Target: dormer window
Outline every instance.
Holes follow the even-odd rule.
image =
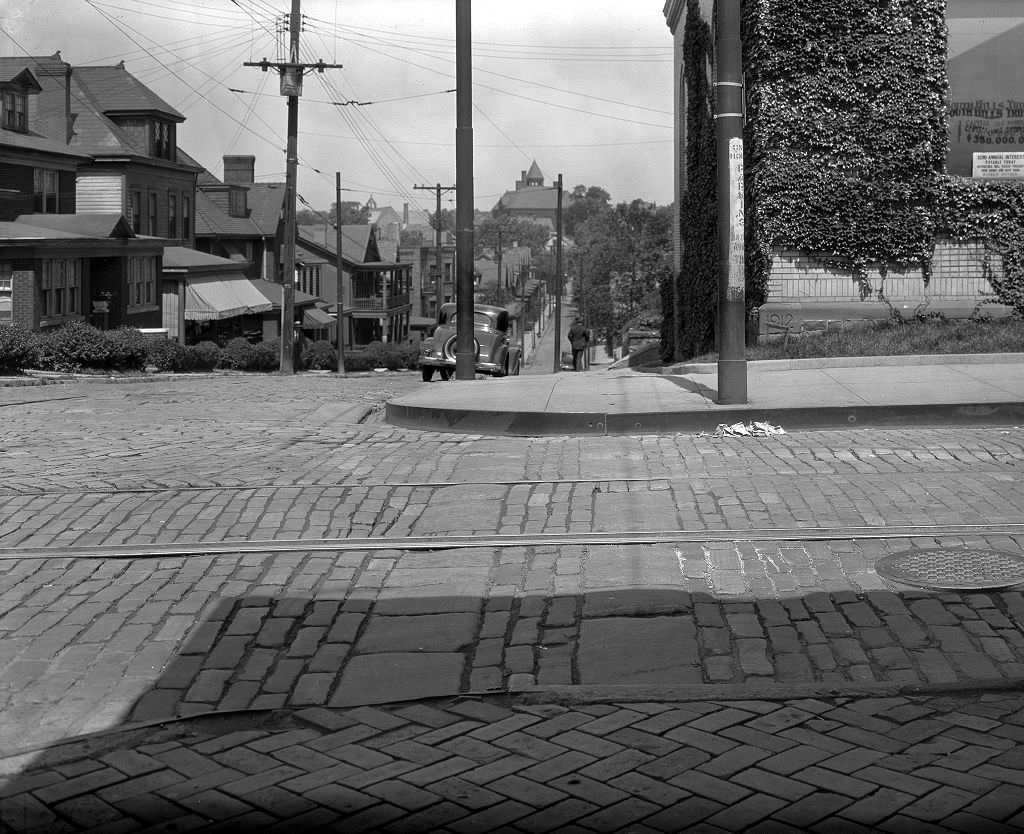
[[[247,217],[247,189],[237,188],[231,188],[229,192],[229,215],[233,217]]]
[[[172,125],[168,122],[157,120],[152,123],[151,137],[152,135],[151,152],[153,157],[174,161],[174,146]]]
[[[28,128],[27,119],[27,95],[22,92],[4,89],[2,97],[2,126],[6,129],[22,132],[27,132]]]

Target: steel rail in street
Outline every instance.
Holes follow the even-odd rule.
[[[671,483],[691,481],[695,478],[708,478],[716,476],[687,474],[635,477],[600,476],[583,478],[539,479],[526,478],[443,481],[365,481],[353,480],[333,482],[316,482],[312,481],[241,484],[175,485],[144,487],[103,487],[19,490],[0,487],[0,498],[27,497],[38,497],[54,495],[83,495],[149,494],[194,492],[263,490],[268,489],[322,489],[427,488],[436,489],[471,486],[512,486],[612,484],[634,484],[664,482]],[[948,474],[960,474],[964,470],[950,469],[921,470],[912,476],[926,476]],[[987,469],[973,468],[970,475],[993,474],[1003,471],[997,468]],[[866,473],[864,477],[886,477],[897,473]],[[828,477],[842,473],[809,473]],[[42,477],[37,473],[30,473],[25,479]]]
[[[472,548],[510,548],[568,546],[600,546],[720,542],[764,542],[854,540],[930,537],[1001,536],[1024,536],[1024,522],[968,524],[725,529],[565,533],[545,533],[493,535],[488,534],[470,535],[390,537],[386,536],[339,538],[250,540],[143,544],[0,547],[0,560],[44,559],[143,559],[182,556],[206,556],[248,554],[274,554],[300,552],[379,551],[383,550],[416,552]]]

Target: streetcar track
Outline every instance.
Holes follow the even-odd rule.
[[[239,492],[269,489],[378,489],[429,488],[434,489],[469,486],[537,486],[542,485],[672,483],[711,479],[722,477],[702,472],[640,477],[600,476],[580,478],[544,479],[498,479],[429,481],[369,481],[353,480],[334,482],[291,482],[279,483],[188,485],[147,487],[94,487],[78,489],[11,490],[0,488],[0,498],[60,496],[65,495],[118,495],[199,492]],[[846,477],[853,475],[866,478],[905,477],[929,477],[964,474],[965,469],[928,469],[913,473],[877,472],[808,472],[790,473],[792,477]],[[996,475],[1003,474],[1001,469],[968,469],[972,476]],[[31,473],[20,477],[28,479],[46,477]]]
[[[724,542],[762,542],[859,540],[932,537],[937,538],[976,536],[1024,536],[1024,521],[993,524],[966,524],[724,529],[511,534],[439,535],[396,537],[381,536],[340,538],[255,540],[146,544],[0,547],[0,560],[43,559],[147,559],[171,557],[293,553],[297,552],[390,551],[424,552],[470,548],[519,548],[573,546],[600,546]]]

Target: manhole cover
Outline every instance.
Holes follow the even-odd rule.
[[[997,551],[968,548],[934,549],[905,551],[882,558],[875,563],[876,571],[882,576],[893,581],[914,586],[940,590],[997,589],[1024,583],[1024,555]]]

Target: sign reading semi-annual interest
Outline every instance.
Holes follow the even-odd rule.
[[[1005,152],[1003,153],[974,153],[972,175],[976,178],[1019,178],[1024,179],[1024,152]]]

